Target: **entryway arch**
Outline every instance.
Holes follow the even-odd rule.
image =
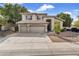
[[[50,31],[54,31],[54,24],[55,18],[51,16],[47,16],[49,17],[45,17],[44,20],[45,21],[49,23],[47,27],[47,31],[50,32]]]

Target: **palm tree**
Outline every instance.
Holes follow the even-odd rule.
[[[12,7],[14,8],[14,12],[13,13],[17,15],[13,15],[14,21],[15,22],[19,21],[20,19],[21,21],[21,17],[20,13],[27,12],[28,12],[26,8],[19,5],[20,4],[16,4]]]

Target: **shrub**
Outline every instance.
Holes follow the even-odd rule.
[[[61,32],[64,32],[65,30],[66,29],[61,29]]]
[[[60,23],[59,21],[55,21],[54,25],[54,29],[55,33],[59,34],[61,32]]]

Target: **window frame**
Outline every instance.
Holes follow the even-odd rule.
[[[26,18],[28,18],[28,20],[32,20],[32,15],[28,15],[30,16]]]
[[[42,19],[38,16],[37,15],[37,20],[41,20]]]

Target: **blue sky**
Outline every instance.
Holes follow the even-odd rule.
[[[49,15],[56,15],[62,12],[65,13],[66,13],[70,14],[72,18],[74,18],[75,21],[76,19],[76,17],[79,16],[79,3],[23,3],[19,5],[26,7],[30,12],[44,13],[47,13]],[[0,4],[1,7],[3,5],[1,4]]]
[[[38,12],[45,13],[46,13],[50,15],[55,15],[61,13],[61,12],[70,14],[72,18],[76,19],[76,18],[79,14],[79,3],[23,3],[25,4],[21,4],[21,5],[26,7],[30,12],[36,12],[40,13]]]

